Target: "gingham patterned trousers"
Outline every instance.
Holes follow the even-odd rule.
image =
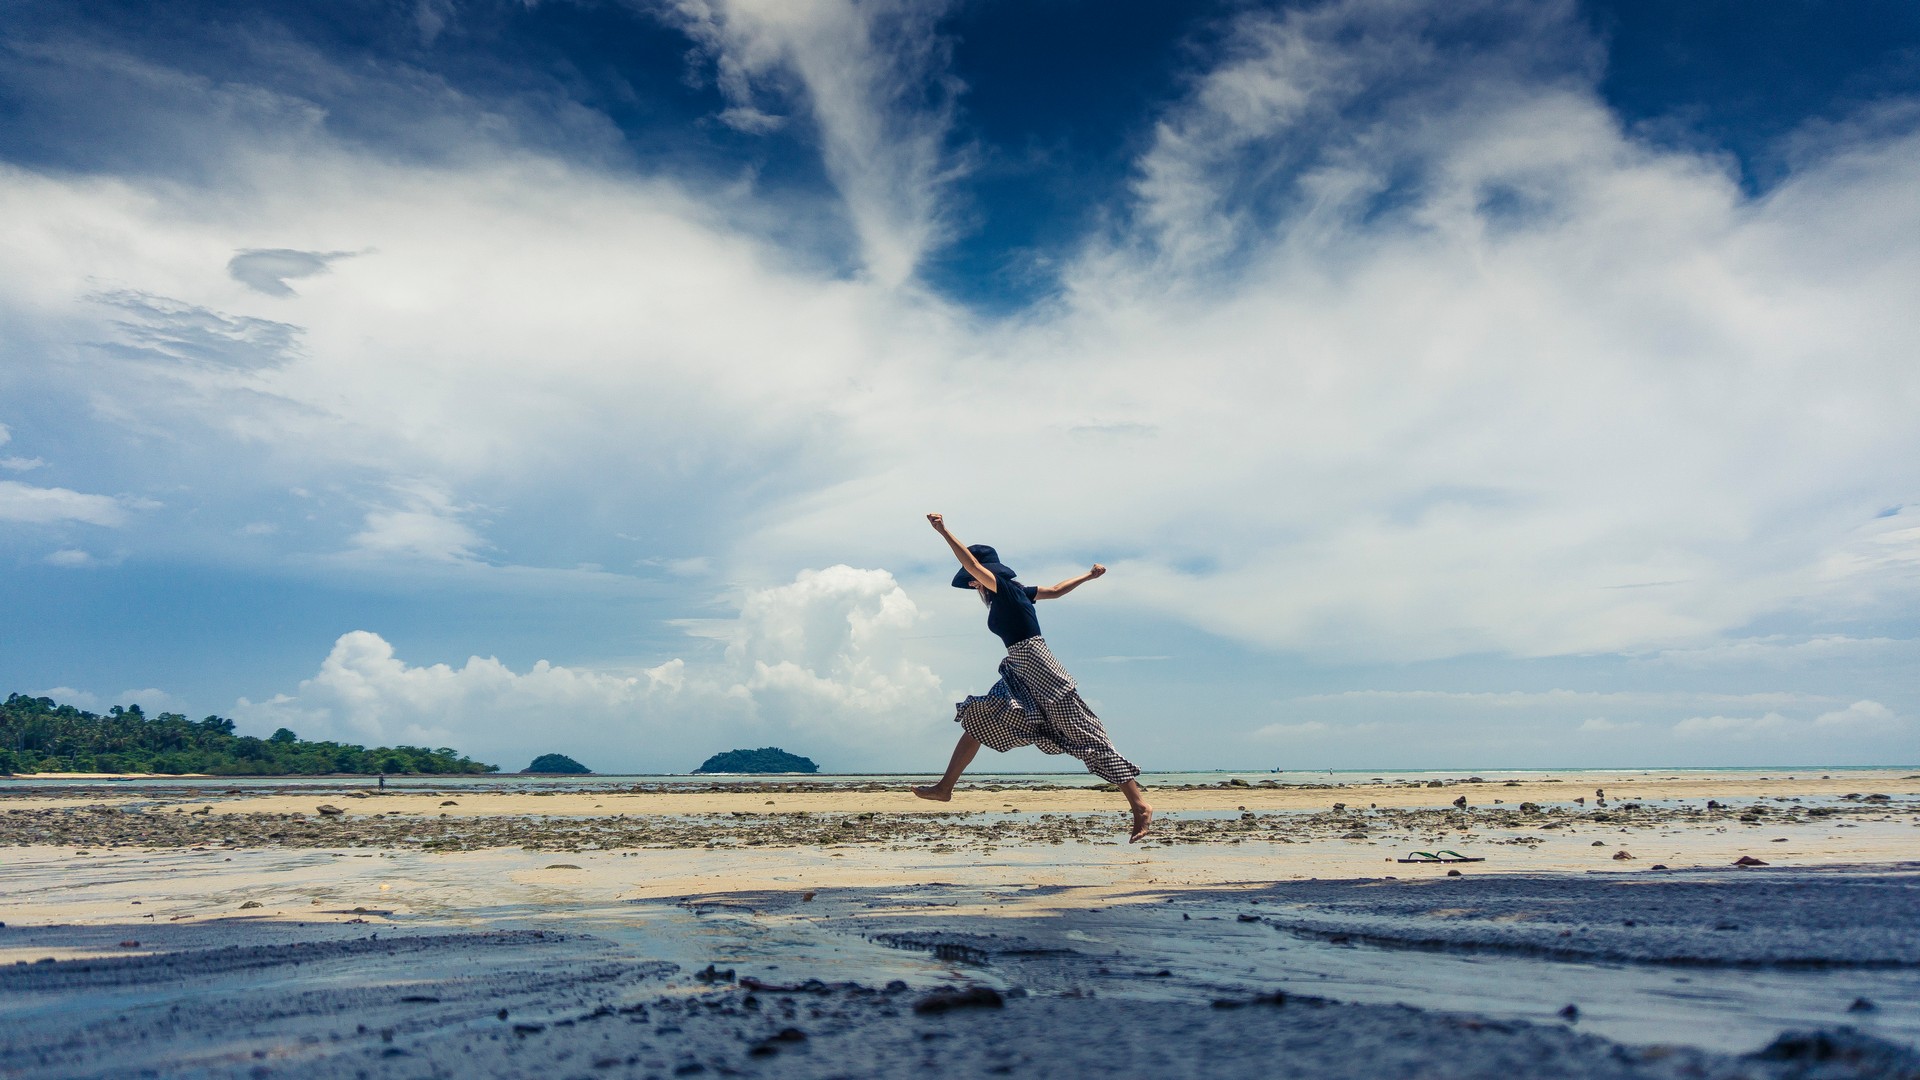
[[[995,751],[1003,752],[1029,744],[1048,754],[1069,754],[1081,760],[1091,773],[1117,785],[1136,778],[1141,770],[1118,753],[1098,717],[1078,694],[1075,681],[1052,654],[1043,638],[1035,636],[1013,644],[999,667],[1000,679],[985,696],[970,696],[956,706],[956,719],[971,736]]]

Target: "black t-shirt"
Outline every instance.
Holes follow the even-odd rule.
[[[997,588],[990,598],[988,621],[988,627],[1009,647],[1020,641],[1041,635],[1034,603],[1038,591],[1037,587],[1022,586],[1010,575],[996,574]]]

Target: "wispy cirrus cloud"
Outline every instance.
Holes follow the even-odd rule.
[[[751,134],[778,130],[786,117],[762,110],[762,102],[805,111],[816,129],[824,162],[841,194],[868,273],[883,286],[906,283],[923,256],[950,234],[949,187],[965,166],[949,145],[958,86],[946,69],[950,43],[935,31],[949,4],[890,0],[662,0],[658,9],[699,43],[715,68],[717,83],[730,104],[719,119]]]

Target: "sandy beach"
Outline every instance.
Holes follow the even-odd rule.
[[[723,780],[658,791],[611,783],[562,792],[253,785],[210,790],[153,784],[1,785],[0,1076],[751,1076],[1073,1075],[1112,1065],[1178,1076],[1309,1076],[1842,1077],[1920,1075],[1920,779],[1911,770],[1592,774],[1260,786],[1257,781],[1152,790],[1161,818],[1152,843],[1127,846],[1117,794],[1036,783],[965,788],[942,806],[880,784]],[[1440,848],[1484,861],[1409,865],[1398,858]]]

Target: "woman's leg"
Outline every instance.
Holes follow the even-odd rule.
[[[1136,780],[1131,779],[1117,785],[1129,803],[1133,819],[1129,842],[1136,842],[1144,837],[1149,830],[1153,815],[1152,807],[1145,801],[1142,790]]]
[[[930,787],[916,787],[912,789],[914,794],[924,799],[943,802],[950,801],[952,792],[959,778],[983,744],[970,734],[963,733],[956,746],[946,772],[938,783]]]

